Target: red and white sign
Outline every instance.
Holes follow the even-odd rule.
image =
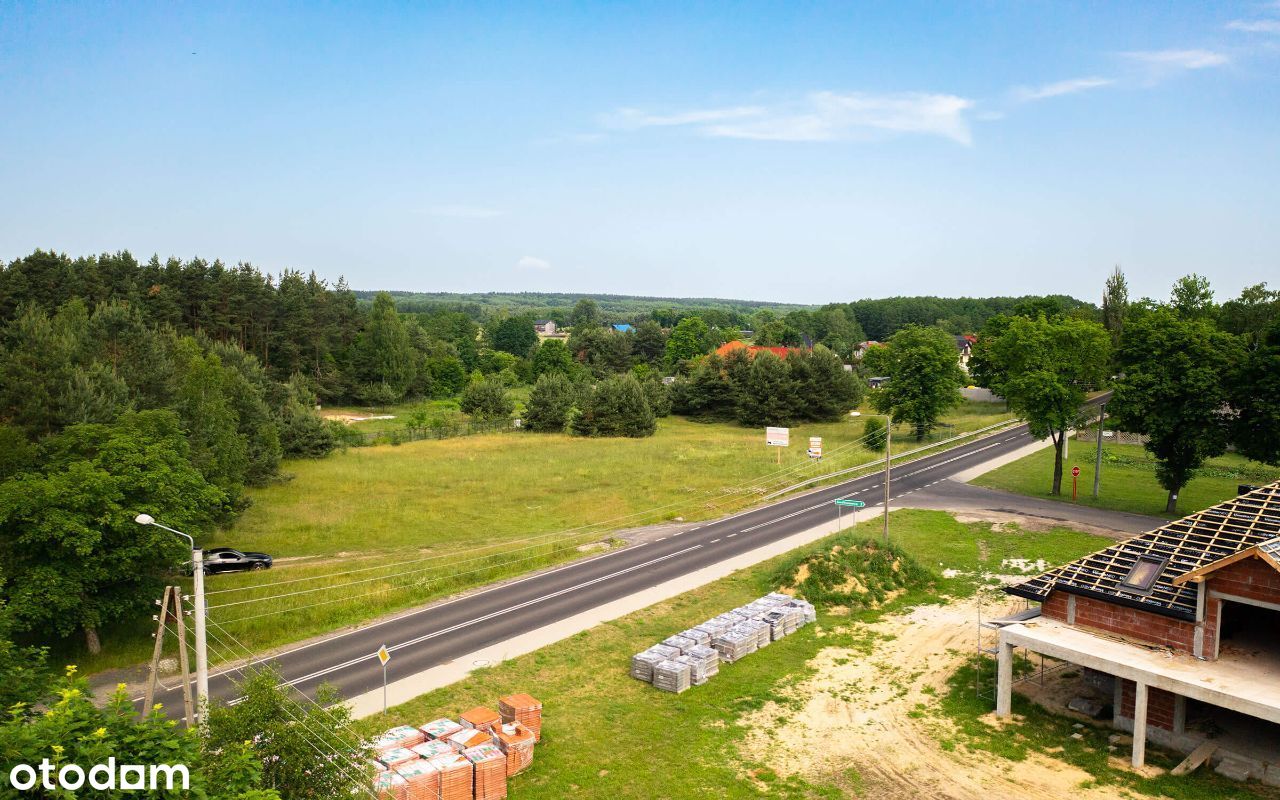
[[[1081,471],[1079,466],[1073,466],[1071,473],[1073,477],[1078,477]]]

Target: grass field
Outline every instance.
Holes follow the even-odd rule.
[[[1070,444],[1070,456],[1064,468],[1063,495],[1059,497],[1050,496],[1054,455],[1053,448],[1046,448],[981,476],[972,482],[979,485],[1037,497],[1071,502],[1071,466],[1078,465],[1081,470],[1077,503],[1084,505],[1163,517],[1167,493],[1156,480],[1153,462],[1141,445],[1105,445],[1099,500],[1092,499],[1095,449],[1087,443],[1073,440]],[[1192,513],[1236,496],[1238,484],[1267,482],[1280,479],[1280,468],[1269,467],[1233,454],[1228,454],[1209,461],[1197,476],[1179,494],[1177,517]]]
[[[790,448],[766,448],[762,431],[724,423],[696,423],[675,417],[660,420],[657,434],[646,439],[587,439],[562,435],[515,432],[349,449],[324,459],[287,462],[292,480],[250,492],[253,504],[235,525],[201,544],[270,552],[278,561],[275,570],[209,577],[209,616],[253,649],[276,647],[485,584],[577,558],[611,540],[611,531],[678,519],[695,520],[717,517],[756,503],[767,494],[812,476],[858,464],[874,464],[881,456],[860,446],[863,419],[793,427]],[[94,659],[74,650],[65,654],[90,672],[145,661],[151,644],[145,625],[104,631],[105,651]],[[972,431],[1008,418],[999,405],[969,403],[948,418],[949,432]],[[827,455],[819,466],[805,456],[808,436],[822,436]],[[905,428],[895,427],[896,453],[914,447]]]
[[[744,760],[740,746],[747,730],[736,721],[770,701],[788,703],[785,690],[810,674],[809,661],[824,647],[866,648],[874,635],[857,622],[873,622],[887,612],[970,594],[977,588],[974,571],[1001,570],[1002,558],[1043,558],[1057,564],[1106,545],[1109,540],[1063,529],[1035,534],[1006,526],[994,532],[989,524],[961,524],[942,512],[898,511],[891,518],[894,542],[935,574],[932,587],[911,591],[879,609],[839,615],[820,613],[819,622],[737,663],[724,665],[712,681],[678,696],[662,693],[627,676],[630,655],[669,635],[777,588],[775,580],[804,554],[832,547],[836,537],[781,557],[505,663],[479,671],[465,681],[432,692],[363,723],[370,732],[399,724],[418,724],[442,716],[453,716],[474,705],[492,705],[504,694],[526,690],[544,703],[544,736],[531,771],[512,780],[511,796],[598,798],[839,798],[860,787],[857,766],[812,780],[779,777],[766,767]],[[947,710],[954,714],[976,715],[976,710],[966,706]],[[1212,796],[1174,790],[1168,798]],[[970,573],[944,579],[944,568]],[[1194,777],[1184,787],[1204,786]]]

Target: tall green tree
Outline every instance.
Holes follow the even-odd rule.
[[[1185,319],[1213,319],[1217,310],[1213,300],[1214,294],[1206,277],[1194,273],[1183,277],[1176,281],[1171,292],[1170,306],[1180,316]]]
[[[492,347],[497,350],[522,358],[528,356],[533,348],[538,344],[538,337],[532,316],[521,315],[504,318],[494,325],[490,338]]]
[[[356,382],[363,387],[360,391],[372,399],[382,400],[387,393],[395,400],[402,398],[415,377],[416,359],[406,326],[396,310],[394,301],[388,292],[380,292],[376,297],[364,329],[356,340],[354,360]],[[389,391],[382,392],[375,389],[381,384]]]
[[[817,421],[835,421],[860,404],[864,394],[864,383],[857,378],[853,372],[845,369],[844,364],[836,353],[821,344],[810,351],[792,350],[785,362],[790,377],[792,390],[791,400],[794,418]]]
[[[1122,374],[1108,407],[1120,429],[1148,436],[1145,448],[1157,460],[1156,476],[1168,493],[1166,513],[1176,512],[1178,494],[1205,461],[1224,452],[1230,440],[1231,416],[1228,412],[1230,377],[1241,361],[1242,351],[1238,338],[1219,331],[1207,320],[1184,316],[1185,310],[1158,308],[1127,324],[1116,360]]]
[[[595,300],[588,298],[582,298],[575,305],[570,318],[570,324],[574,329],[592,327],[598,327],[603,324],[599,307]]]
[[[752,358],[745,384],[738,397],[738,419],[742,424],[755,426],[786,425],[794,418],[794,399],[796,392],[787,366],[782,359],[769,351],[761,351]]]
[[[37,469],[21,472],[0,484],[0,557],[8,581],[3,590],[15,627],[66,636],[81,630],[90,653],[100,648],[99,629],[103,623],[146,612],[157,593],[166,572],[182,562],[187,551],[182,541],[158,528],[134,523],[137,513],[150,512],[170,525],[198,536],[228,517],[230,497],[194,468],[178,416],[166,410],[126,413],[111,425],[86,424],[71,427],[40,445]]]
[[[530,431],[541,432],[563,432],[568,422],[574,406],[576,391],[571,381],[562,372],[548,372],[539,377],[530,394],[524,415],[524,427]]]
[[[675,326],[666,343],[666,359],[670,368],[684,372],[688,371],[688,362],[708,352],[706,345],[706,339],[709,330],[707,324],[699,317],[693,316],[684,318]]]
[[[1280,318],[1276,318],[1261,334],[1256,347],[1243,357],[1241,368],[1232,380],[1232,406],[1236,411],[1232,437],[1238,452],[1252,459],[1274,465],[1280,465]]]
[[[653,411],[649,405],[643,387],[632,374],[613,376],[597,383],[584,393],[578,415],[573,419],[572,428],[574,433],[585,436],[625,437],[639,438],[652,435],[656,429],[656,420]]]
[[[643,363],[656,367],[660,365],[665,355],[666,349],[666,335],[659,324],[652,320],[647,320],[640,323],[636,328],[634,345],[633,350],[636,357]]]
[[[1243,288],[1239,297],[1223,303],[1219,319],[1220,327],[1228,332],[1245,337],[1246,344],[1253,346],[1257,344],[1267,329],[1275,320],[1280,319],[1280,291],[1269,290],[1265,282]]]
[[[935,427],[943,413],[961,402],[960,390],[966,378],[959,365],[958,353],[953,336],[939,328],[907,325],[892,336],[887,344],[886,368],[890,379],[888,384],[871,392],[872,405],[881,413],[891,414],[895,419],[913,424],[917,441],[922,441],[927,433]]]
[[[1106,281],[1102,301],[1101,312],[1103,325],[1111,336],[1113,347],[1117,345],[1122,334],[1125,318],[1129,304],[1127,280],[1118,264]]]
[[[575,367],[575,363],[571,354],[564,341],[557,339],[547,339],[537,349],[533,358],[533,372],[536,377],[551,373],[558,373],[566,376],[572,374]]]
[[[1063,316],[1051,318],[1040,316],[1034,319],[1019,316],[1010,318],[999,334],[980,337],[977,347],[981,350],[984,376],[987,387],[1007,400],[1010,410],[1026,421],[1032,434],[1038,438],[1051,437],[1055,450],[1051,494],[1060,495],[1063,473],[1063,453],[1067,432],[1081,422],[1088,389],[1100,387],[1107,377],[1111,356],[1110,336],[1100,324]]]

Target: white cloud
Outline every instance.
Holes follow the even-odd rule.
[[[499,210],[485,207],[462,205],[442,205],[430,207],[425,211],[428,215],[438,217],[481,219],[501,216],[503,212]]]
[[[1082,92],[1111,85],[1116,82],[1112,79],[1097,76],[1064,80],[1035,87],[1020,87],[1014,90],[1014,97],[1023,102],[1027,102],[1045,99]]]
[[[544,259],[526,255],[520,258],[516,264],[516,269],[544,271],[551,268],[550,262]]]
[[[1133,51],[1122,53],[1123,56],[1135,62],[1160,71],[1193,70],[1226,65],[1230,61],[1226,55],[1201,49],[1171,50],[1153,51]]]
[[[1234,20],[1230,22],[1225,26],[1227,29],[1253,33],[1259,33],[1280,34],[1280,20],[1274,19],[1265,19],[1261,20]],[[1280,4],[1277,4],[1276,8],[1280,8]]]
[[[735,107],[705,109],[669,114],[653,114],[634,108],[622,108],[602,118],[602,122],[608,127],[631,129],[654,127],[679,126],[717,122],[762,115],[765,110],[757,106],[739,106]]]
[[[687,126],[709,137],[768,141],[813,142],[865,139],[898,134],[919,134],[940,136],[966,145],[971,143],[971,134],[965,114],[973,105],[972,100],[947,94],[915,93],[876,94],[855,92],[843,93],[824,91],[812,93],[796,101],[771,107],[745,106],[700,110],[664,115],[654,115],[635,109],[625,109],[611,116],[614,125],[620,127],[619,120],[628,122],[631,128],[658,126]]]

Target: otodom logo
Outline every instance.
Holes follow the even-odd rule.
[[[154,764],[150,765],[117,764],[113,756],[104,763],[85,768],[77,764],[55,765],[45,758],[38,766],[19,764],[11,768],[8,777],[10,786],[22,792],[39,787],[48,790],[62,790],[75,791],[87,786],[95,790],[147,791],[189,789],[189,772],[185,765]]]

